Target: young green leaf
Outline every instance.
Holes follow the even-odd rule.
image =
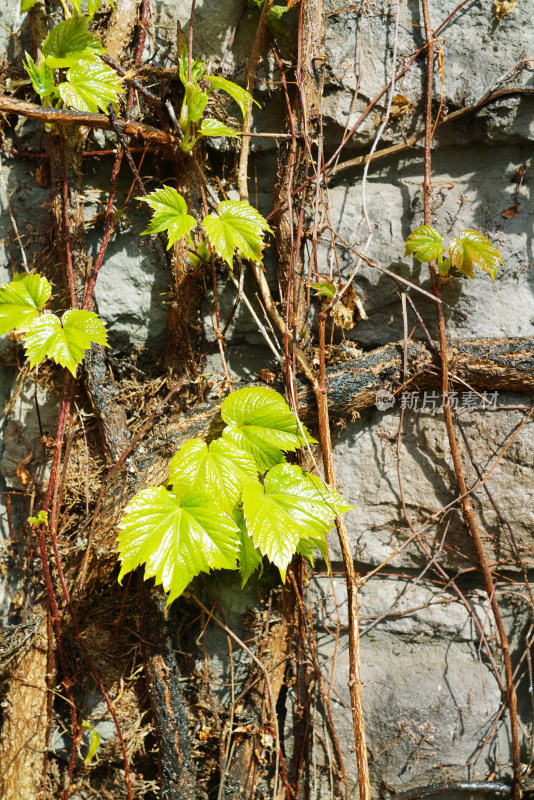
[[[325,502],[325,494],[299,466],[287,464],[280,464],[270,469],[265,478],[264,487],[258,483],[246,484],[243,490],[243,508],[248,530],[255,544],[279,569],[284,580],[287,567],[302,540],[325,540],[325,536],[337,514],[333,504]]]
[[[87,14],[91,20],[100,7],[101,3],[101,0],[87,0]],[[83,0],[70,0],[73,7],[78,14],[82,14]],[[114,7],[112,0],[110,0],[110,4],[112,8]]]
[[[428,262],[437,259],[444,252],[443,237],[436,229],[428,225],[426,225],[418,228],[410,234],[406,240],[406,247],[404,256],[411,254],[420,262]]]
[[[50,32],[46,38],[42,50],[43,56],[49,67],[54,68],[71,67],[83,59],[88,59],[97,54],[105,51],[101,42],[88,29],[88,19],[78,16],[74,16],[57,24]]]
[[[231,128],[222,122],[212,118],[206,118],[202,120],[198,135],[209,137],[214,137],[229,136],[235,138],[239,138],[239,132]]]
[[[51,292],[51,286],[47,279],[34,273],[30,274],[16,273],[14,280],[7,284],[0,287],[0,334],[6,333],[15,328],[24,328],[35,318],[39,316],[39,312],[49,299]]]
[[[247,90],[238,85],[233,82],[218,76],[207,75],[206,78],[210,81],[212,90],[218,90],[223,91],[232,97],[232,98],[239,106],[245,121],[246,119],[249,100],[252,100],[257,106],[261,108],[260,104],[257,102]]]
[[[48,526],[48,516],[46,511],[40,510],[36,517],[30,515],[27,519],[27,523],[34,528],[40,527],[40,525]]]
[[[23,58],[23,66],[30,78],[34,89],[43,100],[53,94],[54,90],[54,76],[53,71],[46,63],[43,58],[37,66],[29,53],[25,52],[25,61]]]
[[[125,574],[145,563],[145,579],[152,577],[169,593],[168,604],[181,594],[193,578],[201,572],[208,572],[212,568],[236,569],[239,546],[238,528],[228,515],[221,510],[215,501],[203,492],[193,491],[180,498],[163,487],[151,487],[140,492],[126,507],[124,516],[119,526],[118,549],[122,563],[119,578],[120,583]]]
[[[325,280],[318,283],[311,284],[311,288],[315,289],[319,297],[323,297],[327,299],[331,299],[335,296],[336,289],[335,285],[329,280]]]
[[[90,743],[87,754],[84,759],[84,763],[89,764],[100,746],[101,740],[100,734],[95,730],[92,727],[89,721],[85,720],[82,723],[82,729],[90,732]]]
[[[232,269],[233,255],[236,250],[246,258],[261,262],[262,258],[262,235],[264,231],[273,233],[266,220],[247,201],[222,201],[217,208],[217,214],[211,214],[203,220],[203,225],[211,245],[217,254],[221,256]]]
[[[194,438],[186,442],[171,460],[168,484],[178,485],[180,492],[197,489],[206,492],[210,497],[217,498],[222,509],[232,516],[236,513],[243,487],[247,482],[258,479],[258,471],[256,463],[250,454],[240,449],[231,443],[220,439],[215,440],[208,446],[202,440]]]
[[[184,87],[189,83],[188,68],[188,49],[186,45],[184,46],[178,60],[178,70],[180,79]],[[204,75],[205,69],[205,63],[196,58],[192,60],[191,67],[191,80],[197,82]]]
[[[494,281],[500,264],[504,265],[501,252],[481,233],[475,230],[466,229],[462,231],[457,238],[453,239],[448,246],[448,251],[453,265],[469,277],[474,278],[473,268],[474,264],[490,275]]]
[[[111,103],[115,106],[118,101],[118,95],[121,90],[120,81],[116,73],[106,65],[98,58],[81,60],[67,71],[67,82],[59,83],[58,90],[59,94],[65,105],[69,106],[83,112],[97,113],[99,109],[106,112],[107,106]]]
[[[155,212],[150,223],[141,235],[152,234],[164,231],[168,232],[168,249],[178,240],[189,233],[196,224],[194,217],[188,214],[186,201],[174,188],[167,186],[142,197],[137,198],[149,205]]]
[[[250,453],[262,471],[284,461],[283,452],[293,451],[304,446],[308,442],[315,442],[306,429],[299,426],[297,419],[282,396],[272,389],[261,387],[248,387],[236,391],[229,395],[222,404],[221,415],[227,425],[222,434],[223,439]]]
[[[21,13],[24,13],[30,10],[33,6],[37,0],[21,0],[20,9]]]
[[[240,511],[236,519],[239,528],[240,548],[238,556],[239,564],[239,569],[242,579],[242,589],[251,576],[262,564],[262,556],[261,551],[257,548],[248,532],[244,517]]]
[[[75,378],[77,365],[83,360],[85,350],[90,348],[92,342],[107,346],[107,339],[106,330],[100,318],[96,313],[74,309],[65,312],[61,321],[53,314],[47,314],[33,320],[28,326],[24,342],[31,369],[47,357],[67,368]]]

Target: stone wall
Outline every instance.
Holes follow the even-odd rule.
[[[354,509],[346,515],[355,560],[363,574],[388,562],[361,590],[364,701],[375,796],[449,780],[510,777],[509,725],[491,659],[501,664],[495,629],[469,537],[457,507],[443,511],[457,494],[440,406],[406,410],[401,420],[399,397],[389,411],[370,410],[334,428],[334,455],[339,485]],[[479,272],[475,281],[453,272],[443,289],[449,338],[533,337],[534,331],[533,217],[531,195],[534,100],[528,94],[510,93],[455,122],[445,122],[436,128],[432,156],[433,222],[448,239],[467,227],[483,231],[503,252],[504,264],[495,281]],[[486,483],[498,512],[482,486],[472,495],[490,561],[501,570],[497,592],[510,638],[517,679],[524,763],[529,763],[532,729],[531,678],[525,653],[531,643],[531,609],[516,555],[528,570],[534,562],[534,423],[519,427],[534,398],[502,393],[492,408],[459,406],[459,420],[473,453],[461,444],[468,486],[492,468],[510,437],[516,436]],[[362,166],[342,168],[345,161],[369,153],[385,114],[386,95],[373,108],[339,156],[338,171],[329,184],[331,223],[344,239],[398,275],[430,291],[426,266],[403,256],[403,239],[422,222],[422,143],[370,164],[364,184]],[[435,111],[447,115],[500,88],[533,87],[531,62],[519,64],[525,55],[534,57],[533,3],[523,2],[499,21],[488,1],[470,0],[440,32],[436,43],[443,69],[435,69]],[[327,3],[327,72],[323,108],[324,137],[329,154],[390,78],[396,3],[379,0],[373,3]],[[97,285],[96,300],[118,358],[126,358],[133,347],[159,354],[165,339],[167,279],[157,253],[137,236],[146,224],[146,211],[132,203],[111,246]],[[352,793],[356,782],[348,688],[347,614],[340,551],[331,533],[332,580],[320,558],[311,572],[306,599],[314,613],[319,661],[331,685],[331,700]],[[29,264],[43,246],[48,190],[35,181],[39,160],[19,158],[6,151],[1,156],[0,280],[5,281],[22,260],[14,222]],[[382,273],[358,262],[350,250],[340,246],[335,253],[341,279],[351,276],[367,316],[344,333],[345,346],[368,349],[403,338],[404,321],[398,287]],[[396,84],[397,104],[377,148],[400,144],[422,129],[423,60],[418,60]],[[195,21],[195,53],[219,62],[241,7],[240,0],[198,0]],[[6,439],[0,488],[22,490],[15,465],[35,446],[28,440],[36,431],[31,391],[26,383],[4,429]],[[228,332],[228,363],[235,378],[248,380],[272,361],[253,321],[242,304]],[[191,4],[185,0],[157,0],[146,52],[159,67],[175,65],[177,24],[187,29]],[[265,51],[256,92],[263,108],[255,112],[254,129],[261,132],[281,130],[285,108],[272,58]],[[256,139],[252,147],[251,183],[263,211],[270,211],[275,152],[271,140]],[[423,41],[420,3],[409,0],[401,4],[396,65],[403,65]],[[109,159],[87,162],[86,205],[89,242],[95,248],[99,232],[93,224],[108,183]],[[331,797],[329,764],[332,742],[317,699],[314,757],[316,797]],[[227,64],[229,74],[242,81],[257,17],[247,10]],[[24,23],[7,0],[0,7],[0,45],[12,60],[20,55],[6,33]],[[41,151],[42,130],[26,121],[8,139],[14,149]],[[207,630],[215,679],[228,676],[228,658],[218,634]],[[0,400],[3,404],[17,385],[14,355],[0,371]],[[436,337],[434,303],[410,292],[430,335]],[[289,689],[284,737],[288,755],[293,745],[295,697]],[[220,275],[221,318],[226,319],[235,299],[234,288]],[[432,25],[436,29],[456,7],[453,0],[431,4]],[[237,585],[221,589],[222,607],[243,611]],[[223,378],[219,356],[210,355],[205,370],[214,382]],[[415,540],[403,516],[399,474],[408,516],[415,529],[434,516]],[[319,260],[326,274],[332,252],[325,233]],[[409,308],[407,325],[414,339],[426,336]],[[53,399],[40,398],[47,427],[54,421]],[[292,11],[282,46],[290,49],[297,11]],[[5,505],[0,495],[0,522],[3,538],[8,539]],[[111,137],[93,133],[94,149],[108,147]],[[119,206],[130,189],[129,175],[120,184]],[[215,165],[224,155],[224,144],[211,147]],[[517,171],[527,169],[517,198]],[[209,340],[210,311],[206,303],[204,322]],[[15,350],[3,337],[0,352]],[[249,280],[245,289],[252,298],[256,289]],[[10,592],[5,592],[4,611],[7,615]],[[399,423],[403,434],[397,450]]]

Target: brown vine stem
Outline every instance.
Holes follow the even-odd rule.
[[[261,13],[252,48],[247,69],[246,78],[246,89],[252,96],[259,57],[260,49],[263,39],[264,32],[266,27],[268,14],[274,0],[265,0]],[[238,171],[238,189],[242,200],[248,199],[248,167],[249,145],[248,136],[243,142],[242,140]],[[248,101],[247,106],[247,111],[243,126],[243,134],[249,134],[251,129],[252,117],[252,105],[253,101],[251,96]]]
[[[460,493],[464,496],[462,500],[462,508],[466,524],[471,534],[497,629],[503,654],[506,679],[506,702],[509,710],[512,745],[513,775],[513,785],[512,796],[513,800],[520,800],[521,792],[521,774],[517,711],[517,700],[513,677],[509,643],[496,597],[495,586],[478,527],[466,485],[450,405],[447,401],[449,388],[447,338],[444,312],[441,302],[435,302],[439,334],[442,377],[442,390],[445,422],[454,469]],[[431,225],[431,159],[434,37],[431,27],[428,0],[422,0],[422,5],[427,46],[427,60],[425,106],[424,186],[423,184],[424,206],[424,225]],[[435,262],[429,262],[429,268],[435,299],[441,299],[441,285]]]

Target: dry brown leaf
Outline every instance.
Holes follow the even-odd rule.
[[[36,183],[42,188],[47,188],[50,182],[49,177],[48,167],[46,162],[42,161],[37,168],[35,175]]]
[[[413,106],[409,101],[407,97],[401,94],[397,94],[393,98],[390,115],[392,119],[398,120],[402,118],[405,114],[413,110]]]
[[[22,485],[26,486],[30,483],[31,479],[31,475],[26,466],[33,458],[33,451],[30,451],[29,455],[20,462],[17,467],[16,471],[16,475]]]
[[[355,291],[351,284],[343,294],[341,299],[336,305],[334,311],[334,324],[338,327],[344,330],[351,330],[359,319],[366,319],[367,317],[359,296]]]
[[[495,0],[494,3],[495,17],[496,15],[497,20],[501,20],[505,16],[515,10],[517,4],[517,0]]]
[[[501,211],[501,216],[505,218],[510,219],[516,217],[519,213],[519,207],[517,203],[513,203],[502,212]]]

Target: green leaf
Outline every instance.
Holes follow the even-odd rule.
[[[211,137],[230,136],[234,138],[239,138],[239,132],[220,121],[212,118],[203,119],[199,130],[198,135],[202,136]]]
[[[406,247],[404,256],[411,254],[420,262],[427,262],[437,259],[444,252],[443,237],[436,229],[428,225],[426,225],[418,228],[410,234],[406,240]]]
[[[232,99],[239,105],[244,120],[246,120],[248,104],[251,99],[257,106],[261,108],[260,104],[257,102],[247,90],[233,82],[218,76],[206,75],[211,84],[212,90],[216,90],[223,91],[232,97]]]
[[[87,12],[90,19],[92,19],[97,12],[101,4],[101,0],[88,0],[87,5]],[[110,4],[113,9],[113,2],[110,0]]]
[[[163,487],[151,487],[140,492],[127,506],[123,519],[119,526],[118,547],[122,563],[119,578],[119,583],[125,574],[145,563],[145,578],[155,577],[158,584],[163,584],[164,590],[169,593],[168,604],[181,594],[193,578],[201,572],[207,572],[212,568],[236,569],[239,549],[238,528],[228,515],[221,510],[215,501],[203,492],[197,491],[190,492],[181,499]]]
[[[334,297],[336,290],[335,286],[330,280],[326,280],[318,283],[311,284],[311,288],[315,289],[318,295],[325,298],[330,299]]]
[[[301,555],[308,559],[314,567],[314,555],[316,547],[319,550],[325,561],[328,561],[328,546],[326,540],[308,537],[300,540],[296,551],[298,555]]]
[[[76,368],[83,358],[85,350],[90,348],[92,342],[107,346],[107,339],[106,330],[100,318],[96,313],[74,309],[65,312],[61,321],[53,314],[49,314],[36,318],[31,322],[25,335],[25,344],[26,354],[29,359],[31,369],[47,357],[68,369],[76,378]]]
[[[241,588],[243,588],[251,576],[262,564],[262,556],[261,551],[257,548],[248,532],[245,520],[241,512],[240,512],[236,520],[239,528],[240,548],[238,557],[239,561],[239,569],[242,579],[242,584]]]
[[[100,735],[97,731],[93,729],[89,721],[84,720],[81,726],[83,730],[88,730],[90,733],[90,743],[88,751],[84,759],[85,764],[91,763],[90,762],[96,753],[100,745],[101,741]]]
[[[53,71],[46,63],[43,58],[38,67],[35,63],[29,53],[25,52],[25,61],[23,58],[23,66],[30,78],[34,89],[39,96],[43,99],[49,96],[53,93],[55,88],[54,83],[54,76]]]
[[[188,70],[188,49],[185,44],[178,60],[178,70],[180,79],[184,87],[189,83]],[[205,63],[196,58],[192,60],[191,69],[191,77],[192,81],[197,82],[204,75],[205,69]]]
[[[48,525],[48,519],[47,512],[43,510],[40,510],[36,517],[30,516],[27,519],[28,524],[32,527],[36,528],[43,524],[46,526]]]
[[[215,251],[219,255],[232,267],[233,257],[235,250],[246,258],[261,262],[262,258],[262,235],[264,231],[273,233],[266,220],[247,201],[222,201],[217,208],[217,214],[211,214],[203,220],[203,225],[211,245]]]
[[[58,87],[58,91],[64,104],[83,112],[97,113],[99,109],[106,112],[107,106],[111,103],[115,106],[118,101],[118,95],[121,90],[120,81],[116,73],[97,57],[93,59],[80,61],[67,72],[67,82],[61,83]]]
[[[258,479],[258,471],[256,463],[250,454],[240,449],[231,443],[220,439],[215,440],[208,446],[201,439],[195,438],[186,442],[171,460],[170,467],[169,483],[179,487],[179,494],[186,490],[201,490],[217,500],[223,510],[232,516],[236,513],[243,487],[247,482]]]
[[[83,59],[87,59],[94,55],[105,51],[101,42],[88,29],[88,20],[79,16],[74,16],[61,22],[51,30],[44,42],[42,52],[47,64],[52,68],[71,67]]]
[[[186,201],[174,188],[167,186],[153,192],[146,196],[137,198],[148,204],[155,212],[150,223],[141,235],[152,234],[164,231],[168,232],[168,249],[178,240],[189,233],[196,224],[194,217],[188,214]]]
[[[13,281],[0,287],[0,334],[4,334],[16,328],[24,328],[35,318],[39,316],[39,312],[47,302],[51,294],[51,286],[46,278],[35,273],[29,274],[16,273]]]
[[[284,461],[283,452],[294,451],[309,442],[315,442],[304,426],[300,427],[295,416],[282,396],[272,389],[261,387],[247,387],[231,393],[222,404],[221,415],[227,425],[222,434],[223,439],[250,453],[262,471]]]
[[[501,252],[481,233],[475,230],[466,229],[462,231],[457,238],[453,239],[448,246],[448,251],[453,265],[469,277],[474,278],[473,268],[474,264],[490,275],[494,281],[500,264],[504,265]]]
[[[37,0],[21,0],[20,9],[21,13],[24,13],[30,10],[33,6]]]
[[[248,483],[243,490],[243,508],[248,530],[255,544],[279,569],[284,581],[287,567],[302,540],[306,541],[311,538],[324,541],[326,534],[337,515],[335,501],[328,502],[328,490],[324,491],[297,465],[279,464],[271,469],[266,475],[264,488],[260,483]],[[304,547],[310,547],[305,542]]]

